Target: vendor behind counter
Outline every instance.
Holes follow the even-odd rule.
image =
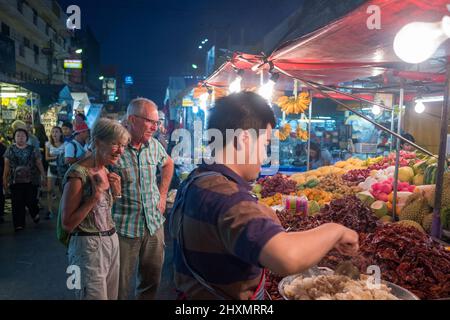
[[[311,142],[310,147],[310,151],[309,155],[310,159],[310,168],[312,169],[316,169],[320,167],[325,166],[331,165],[332,161],[332,157],[330,152],[326,149],[322,149],[319,144],[315,143],[316,142]]]

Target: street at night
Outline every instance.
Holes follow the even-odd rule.
[[[127,301],[114,304],[133,317],[135,310],[126,306],[136,303],[161,319],[213,318],[220,315],[276,318],[296,315],[306,300],[450,300],[450,5],[444,0],[109,0],[0,0],[0,302],[39,301],[72,305],[74,301]],[[349,306],[337,302],[336,308]]]

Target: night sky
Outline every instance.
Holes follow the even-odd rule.
[[[133,76],[135,81],[134,94],[152,99],[160,105],[163,101],[169,76],[192,75],[190,66],[196,61],[206,59],[205,49],[199,51],[198,46],[204,38],[210,39],[209,44],[213,44],[214,30],[220,33],[231,31],[232,35],[237,42],[240,38],[241,28],[245,28],[246,38],[252,42],[260,40],[301,4],[302,0],[157,0],[59,0],[63,10],[73,3],[81,8],[82,28],[89,24],[101,46],[102,65],[116,65],[120,76],[128,74]]]

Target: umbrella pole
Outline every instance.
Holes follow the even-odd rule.
[[[394,131],[395,129],[395,112],[394,107],[392,107],[391,114],[391,131]],[[390,151],[391,152],[393,151],[394,141],[394,137],[391,136]]]
[[[393,220],[394,222],[397,214],[397,212],[396,208],[397,204],[398,182],[399,169],[400,153],[400,139],[396,139],[396,150],[395,169],[394,173],[393,192],[393,197],[392,210]],[[401,81],[401,85],[399,101],[399,108],[398,123],[397,134],[399,135],[401,134],[402,116],[402,112],[404,101],[404,94],[403,81]]]
[[[309,93],[310,97],[309,113],[308,122],[308,133],[307,152],[307,170],[309,171],[311,169],[310,156],[311,138],[312,126],[312,100],[313,95],[311,89]]]
[[[446,85],[444,96],[444,102],[442,110],[441,125],[440,142],[436,182],[435,201],[435,205],[433,213],[432,231],[431,234],[433,237],[441,239],[442,233],[442,229],[440,217],[443,186],[444,180],[444,175],[446,160],[446,154],[448,127],[448,121],[450,105],[450,98],[449,100],[450,90],[449,80],[450,76],[450,64],[447,64]]]

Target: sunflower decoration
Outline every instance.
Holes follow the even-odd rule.
[[[277,101],[277,103],[280,107],[282,111],[286,113],[286,115],[293,114],[300,114],[305,113],[306,110],[308,110],[311,100],[308,92],[301,92],[296,98],[293,96],[290,97],[286,96],[281,96]]]
[[[280,128],[280,129],[275,132],[275,136],[281,141],[284,141],[289,137],[292,130],[291,124],[287,123]]]
[[[299,125],[296,130],[297,139],[304,141],[307,141],[309,137],[308,132],[309,131],[303,130]]]

